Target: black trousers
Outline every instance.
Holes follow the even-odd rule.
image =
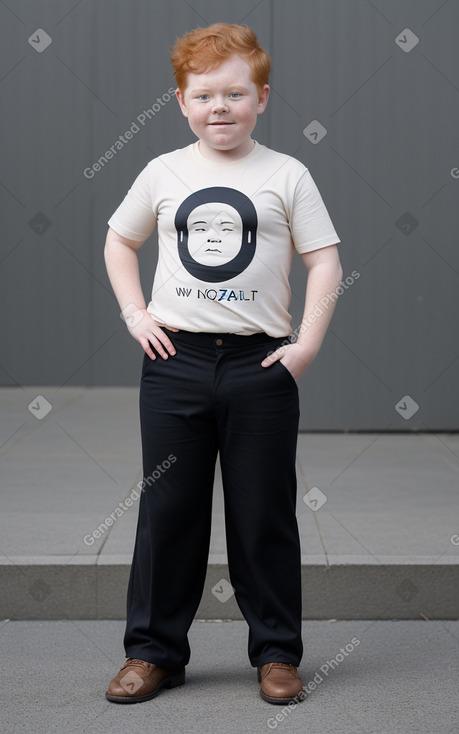
[[[177,351],[176,356],[151,360],[145,353],[140,390],[140,413],[144,475],[134,553],[128,589],[126,630],[124,640],[126,656],[138,658],[175,671],[190,662],[190,648],[187,635],[202,596],[208,560],[215,462],[219,451],[224,493],[226,537],[230,581],[235,590],[235,598],[249,627],[248,656],[253,667],[274,661],[299,665],[303,652],[301,636],[301,556],[296,513],[296,482],[295,465],[299,413],[298,390],[292,374],[278,361],[266,369],[260,366],[262,359],[284,341],[260,333],[250,336],[185,332],[169,333]]]

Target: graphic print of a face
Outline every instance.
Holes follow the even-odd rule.
[[[234,258],[241,249],[242,241],[242,221],[240,215],[233,207],[227,206],[222,211],[222,204],[215,202],[196,207],[190,214],[187,221],[188,235],[188,249],[194,260],[203,265],[213,266],[227,263]]]
[[[228,280],[237,276],[247,268],[254,256],[256,245],[257,217],[256,211],[250,199],[243,193],[234,189],[223,187],[211,187],[197,192],[186,198],[177,210],[175,221],[178,237],[178,251],[182,263],[189,273],[201,280],[214,283]]]

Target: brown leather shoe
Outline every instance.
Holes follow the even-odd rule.
[[[299,696],[303,691],[303,684],[296,667],[291,664],[272,662],[258,668],[258,681],[261,682],[260,695],[266,701],[275,704],[286,704],[298,697],[297,702],[303,700],[304,696]]]
[[[124,664],[116,677],[112,679],[105,695],[109,701],[120,703],[134,703],[146,701],[154,697],[164,688],[172,688],[185,683],[185,668],[178,671],[166,670],[154,664],[138,659],[129,658]]]

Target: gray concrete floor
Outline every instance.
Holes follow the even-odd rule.
[[[247,660],[247,627],[245,622],[193,622],[189,636],[192,653],[185,686],[163,692],[155,699],[140,704],[123,706],[107,702],[103,692],[124,661],[122,646],[123,623],[115,621],[67,621],[7,621],[0,626],[2,669],[0,732],[6,734],[114,734],[156,732],[163,734],[256,734],[275,730],[283,734],[302,734],[315,731],[330,734],[456,734],[458,721],[457,685],[459,670],[459,622],[393,621],[303,622],[304,657],[299,669],[309,693],[305,701],[292,708],[268,704],[261,699],[255,671]]]

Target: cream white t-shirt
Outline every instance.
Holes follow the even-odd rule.
[[[158,226],[158,260],[148,310],[156,321],[185,331],[248,334],[264,332],[276,338],[291,334],[289,275],[294,251],[304,253],[340,242],[319,192],[307,168],[295,158],[274,151],[256,142],[251,152],[239,160],[218,163],[203,157],[198,142],[153,159],[138,176],[125,198],[108,222],[109,226],[122,236],[137,241],[145,241]]]

